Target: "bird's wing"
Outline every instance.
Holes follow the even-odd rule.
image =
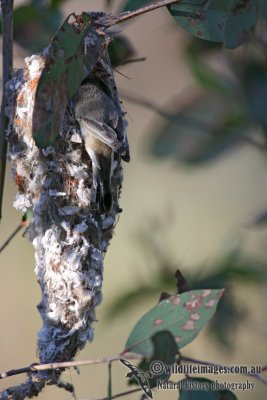
[[[88,117],[84,117],[82,118],[78,118],[78,121],[80,125],[82,133],[83,135],[86,131],[88,131],[97,139],[116,151],[121,147],[121,144],[117,137],[116,133],[110,126],[105,123],[99,122],[93,119],[87,118]],[[83,134],[83,129],[85,131]]]

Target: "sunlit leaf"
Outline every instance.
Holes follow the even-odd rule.
[[[173,335],[179,349],[183,347],[192,341],[209,321],[214,314],[219,300],[223,294],[223,290],[201,290],[186,292],[180,295],[176,295],[166,300],[162,301],[139,320],[133,329],[126,342],[125,351],[140,354],[145,357],[152,357],[154,348],[152,338],[157,332],[168,330]]]
[[[187,378],[177,383],[184,389],[180,389],[180,395],[179,400],[238,400],[234,393],[228,390],[216,390],[216,382],[210,380],[205,378]]]

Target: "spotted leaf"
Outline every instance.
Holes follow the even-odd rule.
[[[162,301],[156,306],[146,313],[137,323],[130,334],[126,343],[124,352],[131,352],[139,354],[147,358],[153,356],[154,347],[152,338],[157,332],[168,331],[172,334],[177,344],[177,350],[183,347],[192,341],[209,321],[215,312],[219,300],[223,293],[223,289],[217,290],[206,289],[204,290],[196,290],[183,293],[179,295],[174,295],[167,299]]]

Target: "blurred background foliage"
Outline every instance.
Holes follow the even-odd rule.
[[[251,42],[235,50],[225,50],[221,44],[202,40],[188,35],[184,38],[183,55],[187,68],[193,77],[197,89],[192,91],[192,95],[183,97],[183,92],[171,98],[160,107],[154,100],[148,100],[143,94],[145,90],[138,96],[128,92],[121,92],[126,100],[154,111],[155,115],[145,129],[152,133],[143,139],[140,154],[145,154],[158,163],[169,160],[190,173],[206,168],[212,169],[218,160],[227,162],[229,154],[234,154],[235,150],[244,146],[251,146],[266,157],[267,146],[267,23],[263,17],[259,22]],[[252,321],[253,329],[259,328],[266,339],[266,327],[255,321],[253,314],[242,299],[235,285],[239,285],[248,298],[251,291],[265,288],[267,281],[267,256],[259,259],[243,253],[243,240],[232,243],[217,261],[213,260],[209,268],[201,263],[188,271],[179,260],[173,260],[167,238],[167,233],[171,217],[154,215],[144,217],[143,227],[134,226],[131,240],[136,253],[143,253],[143,265],[136,271],[137,279],[132,286],[115,294],[105,309],[106,324],[128,314],[132,308],[151,299],[155,300],[163,290],[174,292],[175,286],[174,272],[179,268],[193,288],[218,288],[225,287],[227,290],[207,331],[224,349],[232,350],[238,340],[238,336],[247,319]],[[14,19],[14,40],[29,54],[39,51],[46,46],[64,18],[64,3],[74,3],[70,0],[33,0],[15,4]],[[111,43],[109,49],[112,63],[116,68],[132,61],[139,56],[139,51],[129,38],[120,33]],[[133,1],[117,1],[107,0],[102,2],[108,11],[117,12],[133,8]],[[262,209],[247,224],[247,228],[260,229],[265,228],[267,221],[267,203],[266,210]],[[148,1],[134,1],[134,8],[144,5]],[[147,274],[137,273],[146,268]],[[175,29],[180,30],[178,23]]]

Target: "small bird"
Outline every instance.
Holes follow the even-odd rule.
[[[111,176],[114,153],[120,154],[121,158],[126,161],[129,161],[129,152],[127,138],[125,132],[125,127],[121,110],[114,102],[107,86],[99,78],[86,78],[73,99],[74,109],[74,115],[79,124],[81,134],[84,140],[85,148],[92,162],[93,176],[93,184],[100,198],[100,206],[105,212],[109,212],[112,206]]]

